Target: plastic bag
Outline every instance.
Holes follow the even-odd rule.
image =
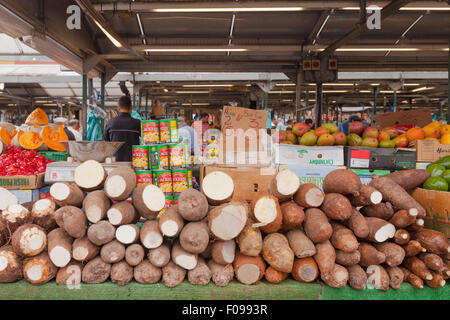
[[[144,121],[144,119],[140,113],[140,110],[138,109],[133,109],[131,113],[131,117],[142,121],[143,119]]]
[[[91,109],[87,117],[87,131],[86,140],[91,141],[101,141],[103,140],[103,136],[99,118],[95,113],[94,109]]]

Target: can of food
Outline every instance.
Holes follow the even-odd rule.
[[[160,145],[156,145],[148,146],[149,150],[149,156],[150,168],[154,170],[158,170],[163,169],[168,170],[169,168],[169,164],[168,145],[164,144]]]
[[[159,143],[159,121],[157,120],[142,120],[141,123],[141,130],[142,134],[143,144],[155,144]]]
[[[173,197],[172,205],[173,203],[173,205],[177,205],[178,203],[178,197]]]
[[[175,119],[162,119],[159,121],[160,129],[160,142],[163,143],[174,143],[178,142],[178,127],[177,120]]]
[[[172,174],[170,170],[156,170],[154,171],[153,172],[153,184],[159,187],[166,196],[167,197],[172,197],[173,188],[172,181]]]
[[[167,198],[166,196],[164,209],[166,209],[173,205],[174,204],[173,201],[173,197],[169,196]]]
[[[138,186],[148,184],[152,184],[153,182],[153,175],[151,170],[136,170],[137,187]]]
[[[193,188],[193,183],[192,174],[192,170],[188,170],[188,188]]]
[[[188,170],[186,169],[180,169],[178,170],[172,170],[173,191],[174,196],[179,197],[180,194],[185,190],[189,188],[189,183]]]
[[[169,158],[170,168],[173,169],[182,168],[186,167],[187,159],[187,145],[185,144],[179,143],[181,144],[170,144],[168,145],[169,151]]]
[[[136,145],[132,146],[132,163],[134,168],[142,170],[148,170],[149,168],[149,164],[148,147],[144,145]]]

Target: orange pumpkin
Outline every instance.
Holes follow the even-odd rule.
[[[41,134],[44,142],[50,149],[57,151],[64,151],[66,150],[64,146],[59,142],[62,141],[66,141],[69,139],[68,138],[64,130],[64,129],[63,125],[59,125],[58,130],[54,130],[49,126],[44,127]]]
[[[47,115],[42,109],[38,108],[34,109],[27,118],[25,122],[26,124],[33,125],[47,125],[49,122]]]
[[[9,134],[8,130],[4,127],[2,126],[0,130],[0,135],[1,141],[5,144],[9,145],[11,144],[11,140],[13,139],[17,132],[14,128],[11,132],[11,134]]]
[[[19,140],[19,144],[25,149],[36,149],[40,147],[43,143],[44,141],[42,140],[38,132],[27,132],[20,135]]]

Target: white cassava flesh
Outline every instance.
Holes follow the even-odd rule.
[[[370,199],[373,204],[374,205],[375,205],[381,202],[383,198],[382,193],[378,191],[374,191],[370,196]]]
[[[295,193],[298,189],[300,185],[300,181],[298,177],[292,170],[288,169],[284,169],[277,174],[276,179],[276,184],[278,192],[282,194],[283,195],[291,195]]]
[[[130,244],[136,241],[139,236],[138,228],[134,225],[120,225],[116,230],[115,236],[118,241],[124,244]]]
[[[77,185],[82,188],[87,190],[92,189],[100,187],[104,181],[106,177],[106,172],[103,167],[100,163],[94,160],[87,160],[81,164],[75,169],[74,176],[74,180]]]
[[[69,197],[70,193],[70,186],[64,183],[56,182],[51,186],[49,191],[51,196],[56,200],[62,201],[67,199]]]
[[[386,225],[382,227],[378,230],[376,231],[375,236],[374,235],[376,241],[381,242],[387,241],[386,240],[394,237],[395,233],[396,230],[394,225],[392,224],[386,224]]]
[[[178,224],[174,221],[173,220],[169,220],[162,223],[160,228],[162,233],[167,236],[174,236],[178,233],[179,229],[179,228]]]
[[[142,196],[144,204],[148,207],[147,208],[151,210],[156,212],[160,211],[164,208],[165,204],[165,196],[163,192],[162,192],[160,188],[154,185],[147,185],[143,192]]]
[[[211,232],[217,237],[222,240],[229,240],[233,239],[238,236],[244,227],[247,221],[248,216],[247,213],[247,208],[242,204],[236,204],[231,203],[222,206],[224,207],[217,207],[210,211],[211,217],[215,210],[221,210],[213,219],[212,217],[209,224]]]
[[[26,208],[19,204],[13,204],[8,206],[7,206],[2,213],[3,217],[9,222],[13,223],[17,221],[17,219],[24,219],[29,213],[29,212]]]
[[[106,193],[112,197],[117,197],[121,195],[125,190],[127,186],[126,183],[125,179],[121,176],[120,175],[116,175],[109,178],[108,179],[106,184],[105,182],[105,189]]]
[[[21,250],[22,250],[23,254],[28,255],[33,252],[38,251],[44,246],[45,246],[47,241],[45,232],[36,227],[32,227],[23,231],[23,232],[19,241]]]
[[[122,219],[122,214],[118,209],[114,208],[110,208],[107,212],[107,216],[109,221],[112,225],[118,225],[121,223]]]
[[[163,242],[163,238],[161,235],[161,234],[154,232],[148,232],[143,240],[143,244],[145,247],[150,249],[159,247],[162,243]]]
[[[272,222],[276,219],[277,215],[277,207],[274,199],[267,197],[261,197],[256,203],[254,209],[254,215],[257,220],[262,224],[268,224]]]
[[[70,252],[65,248],[61,246],[56,246],[49,252],[49,256],[52,262],[58,267],[63,267],[67,265],[70,262],[71,258]]]
[[[223,172],[219,171],[215,171],[206,175],[203,179],[202,184],[202,188],[203,192],[208,199],[208,200],[219,203],[224,202],[228,200],[232,197],[234,190],[234,183],[231,177],[227,174]]]
[[[236,272],[236,278],[240,279],[239,281],[243,282],[245,284],[252,284],[259,280],[260,275],[260,271],[259,267],[255,264],[244,264],[240,266]]]
[[[8,190],[2,187],[0,187],[0,200],[1,198],[0,205],[0,210],[4,210],[9,206],[14,204],[18,204],[18,200],[16,196]]]
[[[34,281],[37,281],[41,279],[42,277],[43,269],[42,271],[42,266],[38,265],[34,265],[36,266],[33,266],[27,270],[27,274],[28,278]]]
[[[319,207],[322,203],[324,199],[324,195],[322,191],[319,189],[312,188],[308,190],[305,195],[305,199],[307,199],[308,203],[311,207]]]
[[[48,210],[52,210],[52,206],[54,210],[54,208],[51,200],[49,199],[43,199],[36,201],[33,206],[33,216],[36,217],[41,217],[47,215],[48,211]]]
[[[235,253],[235,249],[236,245],[234,241],[235,240],[227,240],[229,241],[225,241],[223,246],[222,249],[222,254],[223,258],[227,263],[231,263],[234,261]]]

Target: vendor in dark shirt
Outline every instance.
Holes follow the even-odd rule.
[[[116,141],[125,142],[117,152],[116,155],[116,161],[132,161],[132,145],[139,145],[140,131],[140,120],[131,117],[132,108],[130,96],[122,96],[119,101],[118,107],[119,115],[116,117],[109,120],[106,126],[104,134],[104,141]]]

